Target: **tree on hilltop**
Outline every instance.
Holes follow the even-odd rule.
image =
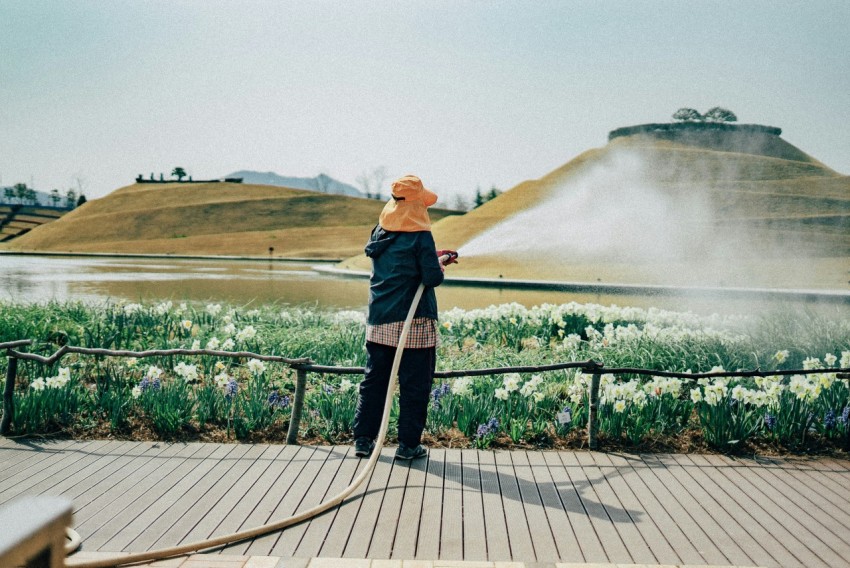
[[[28,189],[25,183],[18,183],[13,186],[15,191],[15,195],[18,199],[21,205],[28,196]]]
[[[185,169],[181,167],[175,167],[171,173],[172,176],[178,178],[178,182],[182,181],[182,178],[187,176]]]
[[[720,107],[713,107],[706,112],[703,119],[709,122],[737,122],[737,116],[730,110]]]
[[[673,120],[686,121],[703,121],[703,116],[697,110],[690,108],[683,107],[677,110],[672,116]]]
[[[486,197],[486,200],[489,201],[496,198],[497,197],[503,192],[494,186],[491,186],[491,188]]]
[[[477,186],[473,201],[473,207],[476,208],[482,205],[486,202],[486,199],[482,193],[480,186]]]
[[[730,110],[720,107],[714,107],[708,110],[705,114],[700,114],[697,110],[690,108],[684,107],[677,110],[672,116],[673,119],[678,121],[703,122],[712,122],[716,123],[723,122],[737,122],[737,116]]]

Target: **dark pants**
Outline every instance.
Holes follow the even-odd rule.
[[[420,443],[425,424],[436,361],[436,347],[404,350],[399,370],[400,408],[398,431],[399,441],[409,447],[415,447]],[[359,387],[359,397],[354,420],[354,436],[375,439],[379,431],[394,357],[397,348],[374,343],[366,342],[367,360],[365,371],[365,376]]]

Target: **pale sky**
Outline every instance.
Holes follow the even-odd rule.
[[[0,0],[0,184],[31,183],[41,191],[72,188],[80,177],[90,200],[131,183],[136,174],[165,173],[180,165],[198,180],[247,169],[304,177],[324,173],[355,186],[359,174],[383,165],[391,178],[413,172],[449,202],[455,193],[470,197],[477,187],[507,189],[526,179],[539,178],[588,149],[605,145],[610,129],[648,122],[668,122],[675,109],[721,106],[736,112],[739,122],[780,126],[783,138],[843,174],[850,173],[850,1],[485,1],[276,2]]]

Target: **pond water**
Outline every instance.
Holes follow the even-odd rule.
[[[277,303],[283,305],[309,305],[333,309],[365,309],[368,296],[368,279],[343,277],[320,271],[320,265],[313,262],[80,256],[0,255],[0,300],[19,302],[73,301],[100,302],[108,300],[129,302],[170,300],[174,301],[225,302],[241,305],[264,303]],[[582,293],[504,288],[458,286],[447,284],[437,288],[439,308],[445,310],[456,307],[470,309],[511,302],[516,302],[528,307],[545,303],[589,302],[607,305],[653,307],[702,313],[754,313],[788,308],[789,302],[772,300],[733,299]],[[790,305],[846,314],[850,309],[847,302],[818,305],[797,301]]]

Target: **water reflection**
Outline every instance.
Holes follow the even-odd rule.
[[[314,270],[314,264],[300,262],[127,258],[0,255],[0,299],[22,302],[33,302],[77,300],[95,302],[107,300],[144,301],[216,301],[236,304],[269,303],[318,306],[328,308],[365,309],[368,295],[367,279],[340,277]],[[469,309],[514,302],[530,307],[544,303],[587,302],[646,308],[653,307],[702,313],[751,313],[787,308],[784,302],[709,298],[624,295],[488,288],[444,285],[437,292],[440,310],[456,307]],[[805,305],[830,313],[850,311],[846,304]]]

